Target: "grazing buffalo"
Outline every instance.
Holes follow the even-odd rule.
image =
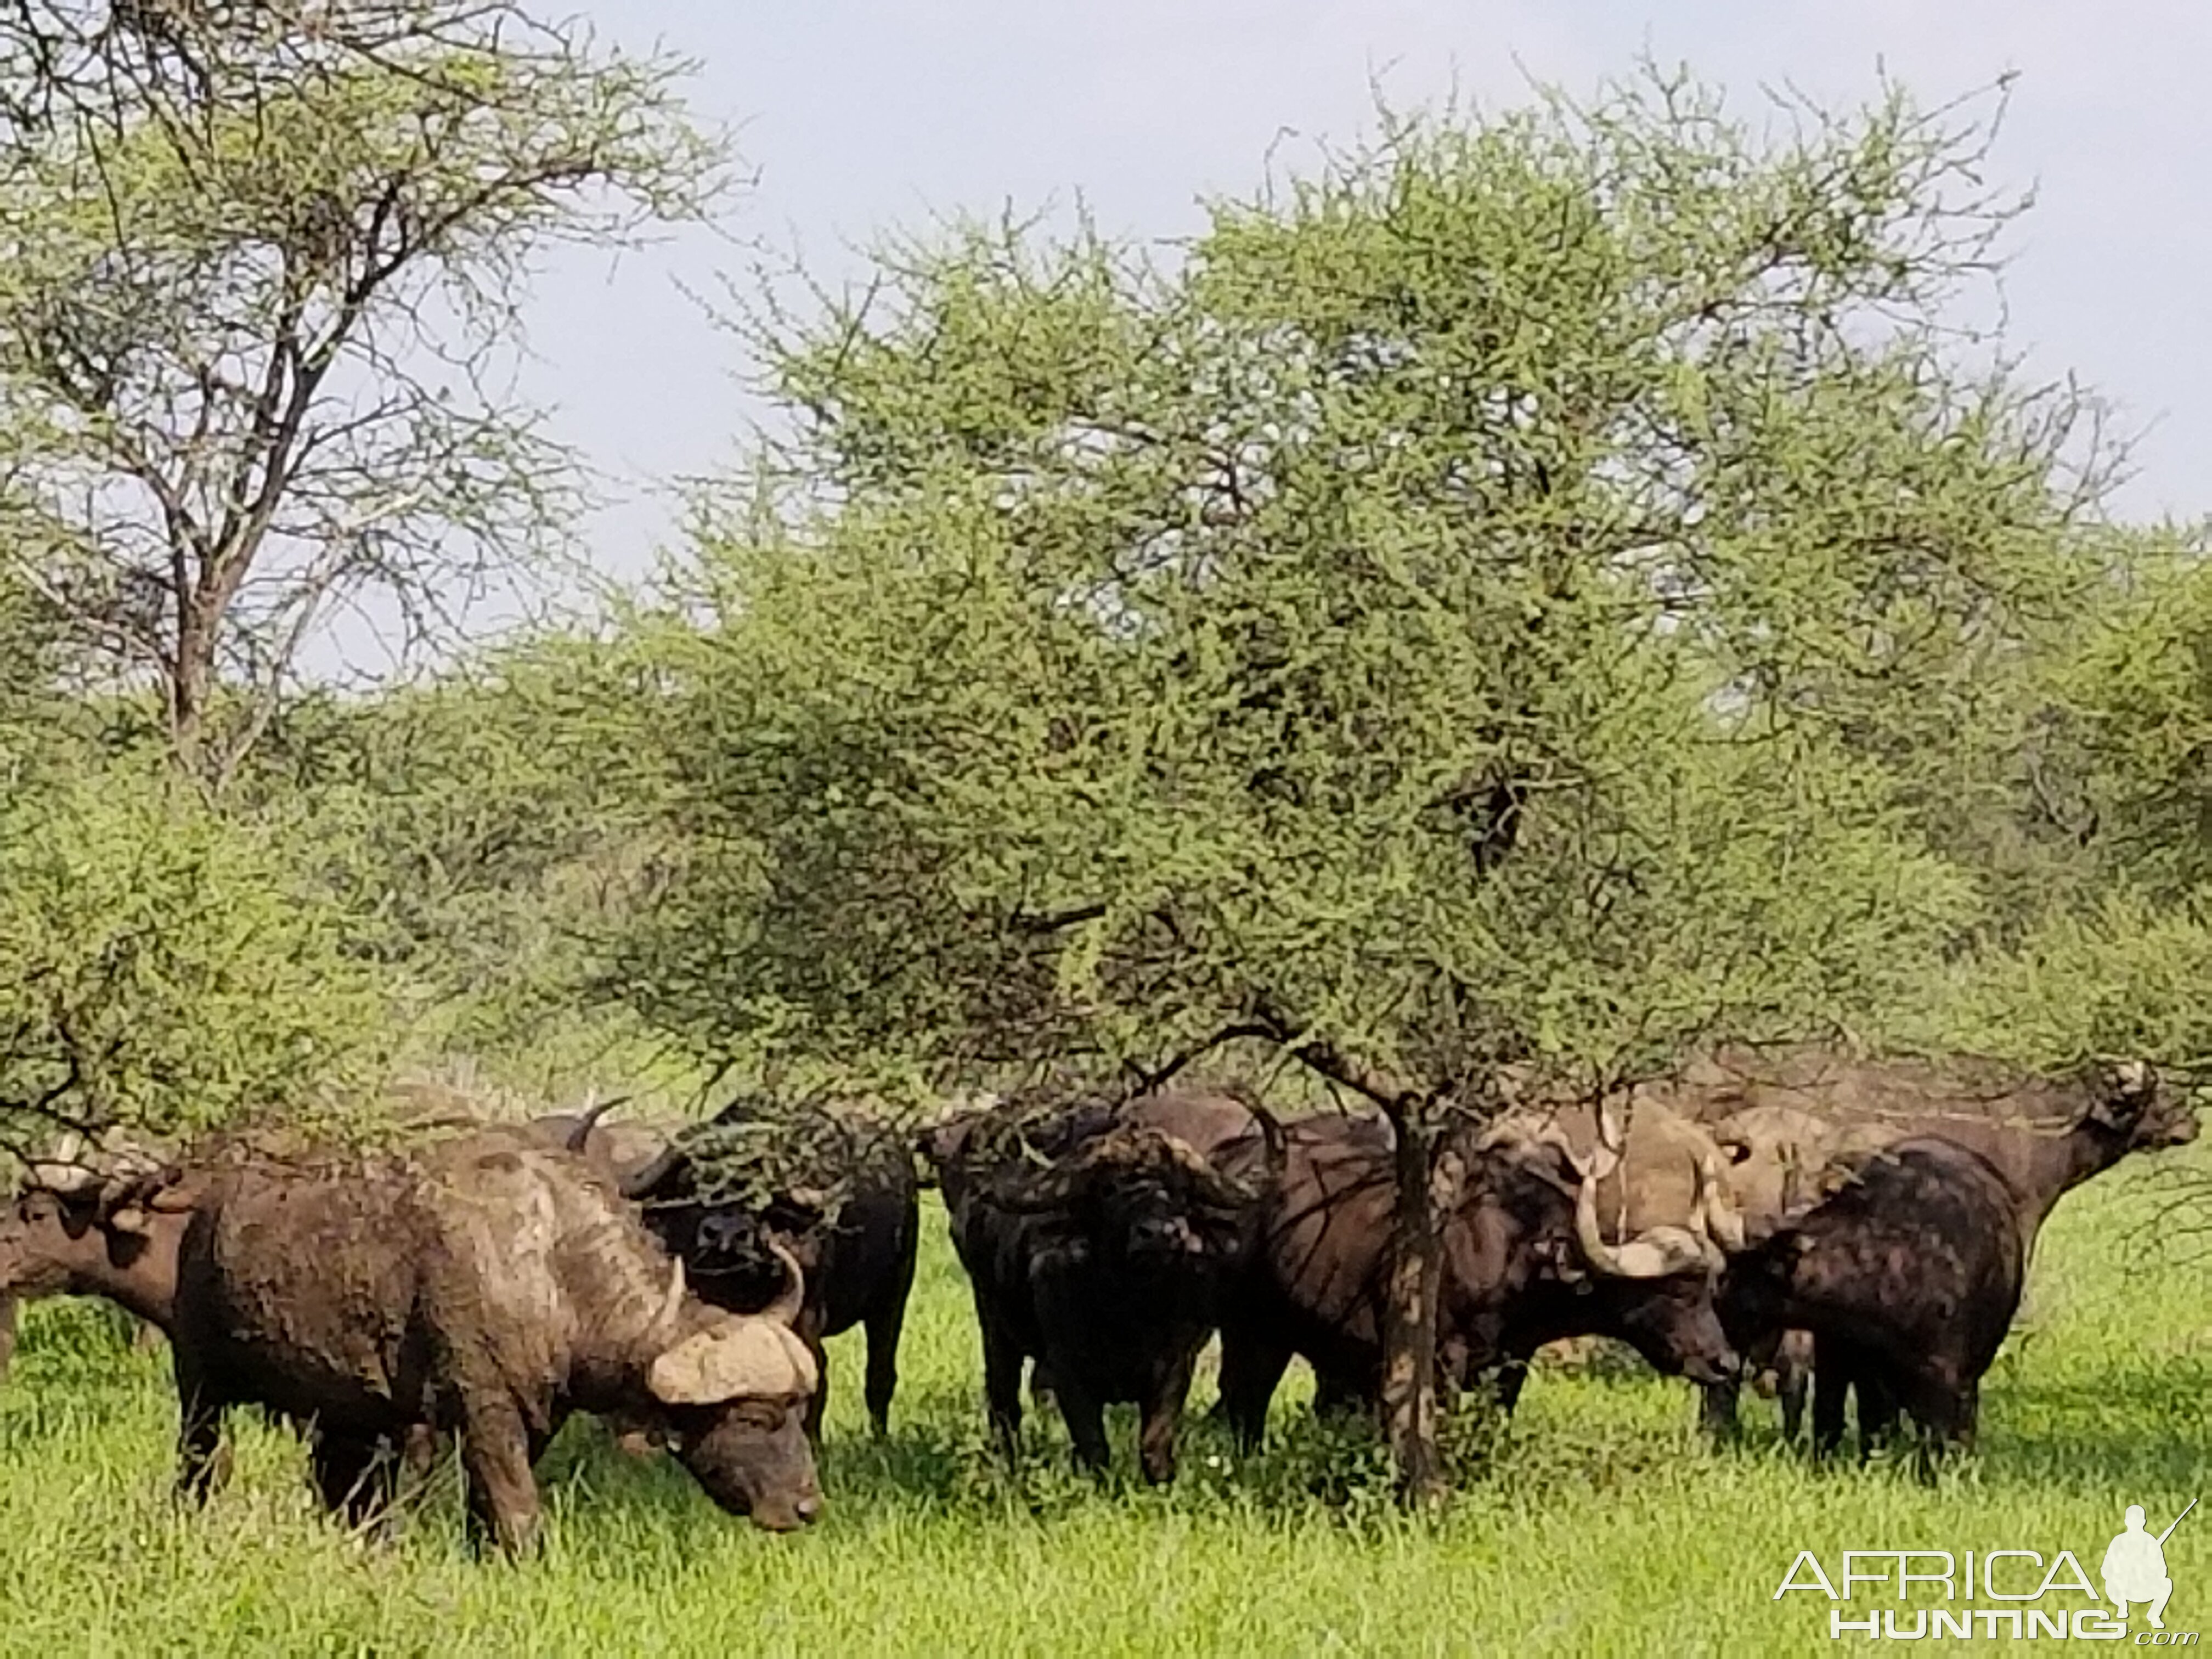
[[[28,1185],[0,1215],[0,1241],[19,1234],[29,1215],[46,1216],[66,1206],[76,1215],[91,1214],[103,1194],[112,1197],[164,1168],[162,1162],[146,1145],[112,1131],[95,1147],[75,1133],[64,1136],[50,1154],[30,1164]],[[49,1271],[15,1285],[0,1273],[0,1377],[5,1377],[16,1341],[20,1303],[62,1293],[108,1294],[101,1285],[89,1282],[94,1274],[118,1273],[118,1285],[130,1276],[119,1273],[123,1264],[109,1261],[95,1241],[70,1251],[71,1267]],[[128,1292],[111,1297],[137,1316],[139,1324],[133,1345],[143,1351],[168,1331],[166,1304],[145,1304]],[[96,1174],[89,1159],[97,1161],[103,1173]]]
[[[885,1434],[897,1379],[897,1352],[915,1270],[919,1237],[918,1182],[906,1142],[851,1119],[823,1120],[836,1130],[817,1146],[813,1185],[783,1183],[763,1196],[717,1182],[716,1134],[755,1121],[754,1108],[732,1105],[692,1135],[682,1135],[620,1176],[622,1194],[639,1206],[647,1224],[686,1266],[698,1295],[732,1311],[755,1311],[778,1294],[783,1252],[800,1262],[807,1292],[793,1328],[815,1360],[819,1382],[808,1407],[807,1432],[817,1438],[827,1399],[828,1364],[823,1340],[860,1326],[866,1332],[866,1402],[875,1434]]]
[[[1018,1441],[1023,1367],[1030,1359],[1050,1387],[1080,1462],[1096,1472],[1109,1461],[1102,1411],[1107,1403],[1132,1402],[1140,1407],[1139,1465],[1146,1480],[1158,1484],[1174,1478],[1178,1431],[1198,1352],[1219,1322],[1224,1292],[1243,1275],[1257,1243],[1261,1209],[1281,1169],[1284,1138],[1271,1117],[1258,1112],[1254,1151],[1208,1158],[1170,1133],[1094,1106],[1060,1112],[1025,1129],[1019,1110],[962,1117],[925,1135],[924,1150],[938,1170],[957,1252],[969,1277],[981,1334],[988,1415],[1010,1455]]]
[[[1977,1422],[1979,1380],[1995,1358],[2017,1309],[2024,1280],[2027,1238],[2018,1197],[1990,1161],[1946,1139],[1909,1138],[1863,1156],[1835,1193],[1732,1266],[1728,1297],[1737,1316],[1762,1328],[1809,1331],[1814,1342],[1814,1442],[1824,1451],[1841,1439],[1844,1388],[1859,1389],[1863,1443],[1870,1443],[1900,1405],[1924,1430],[1931,1455],[1953,1443],[1971,1446]]]
[[[231,1406],[255,1403],[311,1431],[313,1473],[326,1504],[359,1521],[388,1508],[397,1448],[426,1431],[459,1435],[473,1534],[519,1551],[535,1536],[538,1502],[531,1466],[572,1410],[606,1413],[650,1423],[720,1505],[775,1530],[811,1522],[821,1502],[801,1418],[816,1379],[811,1358],[791,1332],[804,1288],[795,1262],[778,1304],[756,1316],[732,1316],[687,1292],[681,1267],[583,1162],[497,1130],[400,1157],[284,1162],[213,1162],[165,1175],[126,1194],[31,1194],[18,1200],[0,1237],[0,1288],[104,1293],[170,1328],[180,1406],[181,1488],[200,1499],[225,1474],[222,1421]]]
[[[1712,1277],[1722,1260],[1710,1236],[1702,1188],[1677,1224],[1659,1224],[1609,1243],[1598,1219],[1599,1188],[1614,1171],[1607,1148],[1583,1164],[1556,1127],[1514,1121],[1459,1139],[1468,1172],[1459,1205],[1444,1221],[1437,1328],[1439,1362],[1447,1382],[1464,1388],[1480,1371],[1525,1358],[1545,1342],[1581,1334],[1612,1334],[1631,1343],[1659,1369],[1710,1382],[1733,1374],[1735,1360],[1712,1306]],[[1223,1312],[1222,1408],[1246,1445],[1261,1439],[1268,1404],[1291,1357],[1303,1355],[1316,1370],[1321,1408],[1375,1404],[1381,1391],[1381,1313],[1396,1206],[1392,1130],[1381,1118],[1323,1115],[1287,1126],[1284,1172],[1268,1206],[1255,1264],[1233,1291]],[[1155,1121],[1182,1121],[1187,1110],[1170,1097],[1132,1108]]]
[[[1629,1109],[1571,1097],[1524,1102],[1505,1114],[1486,1139],[1493,1147],[1532,1140],[1558,1141],[1577,1168],[1591,1175],[1589,1201],[1614,1239],[1689,1234],[1700,1241],[1707,1265],[1718,1269],[1726,1255],[1747,1248],[1747,1220],[1735,1193],[1740,1171],[1731,1164],[1728,1153],[1705,1128],[1659,1103],[1643,1100]],[[1499,1402],[1510,1414],[1528,1375],[1527,1356],[1509,1354],[1500,1369],[1496,1389]]]
[[[2049,1213],[2067,1192],[2135,1152],[2162,1149],[2193,1141],[2198,1125],[2186,1103],[2139,1060],[2099,1067],[2070,1080],[2045,1079],[1981,1059],[1860,1060],[1803,1047],[1779,1051],[1731,1051],[1697,1062],[1660,1093],[1669,1106],[1698,1115],[1735,1158],[1732,1184],[1753,1237],[1771,1233],[1820,1201],[1874,1151],[1910,1140],[1938,1139],[1975,1153],[1996,1171],[2011,1203],[2012,1225],[2028,1252]],[[1802,1351],[1724,1291],[1721,1310],[1733,1335],[1754,1363],[1774,1353],[1785,1411],[1802,1395]],[[1707,1391],[1705,1416],[1709,1428],[1725,1436],[1735,1425],[1735,1391],[1725,1386]],[[1824,1414],[1816,1403],[1816,1425],[1841,1422],[1840,1401]],[[1815,1344],[1815,1369],[1839,1379],[1845,1370],[1820,1364]],[[1863,1437],[1868,1406],[1861,1386]]]

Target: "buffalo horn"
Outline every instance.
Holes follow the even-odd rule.
[[[684,1152],[672,1140],[642,1168],[622,1177],[617,1184],[620,1194],[626,1200],[637,1201],[647,1197],[684,1160]]]
[[[604,1103],[588,1106],[579,1116],[564,1143],[565,1151],[574,1153],[581,1153],[585,1149],[590,1133],[602,1116],[615,1107],[625,1103],[631,1096],[616,1097]]]
[[[675,1320],[686,1291],[685,1273],[683,1261],[678,1257],[673,1263],[673,1269],[668,1288],[655,1321],[655,1329],[666,1327]]]
[[[1568,1154],[1581,1177],[1576,1200],[1576,1239],[1594,1269],[1610,1276],[1631,1279],[1659,1278],[1681,1271],[1697,1259],[1711,1261],[1714,1254],[1711,1241],[1704,1236],[1702,1194],[1691,1229],[1656,1226],[1616,1247],[1606,1243],[1598,1222],[1596,1187],[1619,1162],[1609,1148],[1601,1145],[1587,1167]]]
[[[1620,1253],[1605,1242],[1598,1221],[1596,1189],[1601,1177],[1592,1170],[1576,1164],[1579,1180],[1576,1196],[1575,1221],[1577,1241],[1595,1270],[1611,1275],[1623,1277],[1625,1271]],[[1570,1163],[1576,1163],[1570,1153]]]
[[[1693,1165],[1694,1197],[1687,1231],[1705,1265],[1711,1269],[1717,1272],[1726,1267],[1725,1257],[1712,1237],[1713,1200],[1718,1188],[1714,1169],[1715,1155],[1709,1154]]]
[[[803,1304],[805,1285],[803,1269],[794,1256],[781,1244],[771,1240],[768,1247],[784,1268],[786,1278],[785,1288],[776,1299],[761,1316],[788,1328],[794,1324]]]
[[[1699,1159],[1698,1169],[1701,1200],[1707,1226],[1712,1239],[1723,1252],[1740,1253],[1747,1247],[1747,1224],[1729,1188],[1717,1152],[1707,1152]]]

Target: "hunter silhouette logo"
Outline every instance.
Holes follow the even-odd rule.
[[[2173,1589],[2163,1557],[2163,1543],[2197,1501],[2194,1498],[2164,1531],[2154,1537],[2144,1529],[2145,1511],[2140,1505],[2130,1506],[2124,1515],[2125,1529],[2111,1540],[2100,1571],[2107,1597],[2114,1605],[2118,1619],[2127,1620],[2130,1603],[2147,1603],[2147,1621],[2153,1630],[2164,1629],[2162,1615]]]

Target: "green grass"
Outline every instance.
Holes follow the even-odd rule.
[[[1985,1383],[1981,1455],[1932,1490],[1893,1467],[1815,1474],[1776,1444],[1772,1407],[1753,1401],[1745,1448],[1717,1455],[1698,1444],[1687,1387],[1622,1370],[1540,1373],[1504,1442],[1441,1520],[1414,1523],[1391,1513],[1371,1449],[1322,1442],[1304,1425],[1302,1389],[1279,1402],[1274,1449],[1245,1464],[1202,1422],[1187,1437],[1184,1478],[1164,1495],[1128,1478],[1127,1419],[1115,1423],[1123,1468],[1103,1492],[1068,1474],[1057,1421],[1036,1425],[1024,1476],[1008,1480],[983,1449],[975,1338],[964,1284],[933,1217],[890,1440],[870,1443],[858,1399],[859,1338],[837,1340],[823,1522],[804,1535],[775,1538],[719,1515],[672,1464],[624,1459],[588,1422],[572,1427],[542,1469],[552,1519],[544,1556],[518,1567],[468,1558],[449,1474],[392,1544],[360,1543],[313,1512],[297,1446],[241,1417],[237,1477],[204,1514],[180,1516],[167,1501],[173,1407],[161,1357],[131,1353],[115,1326],[79,1304],[41,1307],[0,1401],[0,1651],[9,1654],[990,1655],[1650,1654],[1836,1652],[1819,1597],[1770,1598],[1796,1552],[1892,1547],[2072,1549],[2093,1573],[2127,1503],[2144,1504],[2156,1528],[2203,1488],[2212,1366],[2212,1285],[2175,1254],[2142,1260],[2130,1244],[2153,1213],[2144,1169],[2128,1169],[2069,1199],[2047,1230],[2033,1279],[2029,1320]],[[2202,1507],[2168,1541],[2172,1630],[2212,1629],[2212,1511]]]

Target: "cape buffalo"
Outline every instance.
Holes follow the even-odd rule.
[[[762,1200],[735,1190],[718,1190],[710,1152],[712,1132],[746,1123],[755,1109],[742,1102],[726,1109],[699,1131],[675,1137],[659,1154],[621,1176],[621,1193],[640,1207],[647,1225],[685,1263],[699,1295],[734,1312],[755,1311],[776,1295],[781,1275],[777,1254],[786,1251],[801,1265],[807,1291],[793,1328],[815,1360],[818,1382],[807,1408],[806,1431],[817,1438],[827,1398],[829,1368],[823,1340],[860,1326],[866,1334],[866,1401],[874,1433],[885,1434],[897,1379],[897,1352],[916,1266],[919,1236],[918,1186],[911,1153],[902,1139],[839,1119],[811,1187],[786,1183]]]
[[[1216,1327],[1224,1291],[1241,1276],[1256,1245],[1261,1207],[1281,1166],[1281,1131],[1261,1112],[1255,1158],[1209,1159],[1172,1134],[1094,1105],[1061,1112],[1026,1131],[1018,1114],[973,1115],[924,1137],[951,1213],[952,1242],[970,1280],[982,1340],[988,1415],[1010,1455],[1018,1443],[1023,1366],[1031,1358],[1054,1395],[1080,1463],[1097,1472],[1109,1461],[1102,1408],[1110,1402],[1133,1402],[1140,1408],[1139,1464],[1146,1480],[1157,1485],[1174,1478],[1179,1426],[1198,1352]]]
[[[64,1135],[49,1154],[29,1163],[29,1183],[0,1214],[0,1243],[20,1234],[29,1214],[46,1215],[68,1202],[79,1215],[90,1214],[103,1194],[112,1198],[165,1166],[144,1144],[112,1131],[94,1146],[76,1133]],[[15,1285],[0,1272],[0,1377],[4,1377],[15,1346],[20,1303],[57,1293],[104,1293],[95,1285],[72,1283],[67,1271],[50,1271]],[[143,1352],[169,1331],[166,1305],[150,1288],[155,1302],[136,1306],[129,1295],[112,1297],[140,1322],[133,1345]],[[94,1244],[71,1252],[87,1271],[114,1272],[119,1264],[109,1261]]]
[[[538,1503],[531,1467],[571,1411],[607,1412],[651,1423],[718,1504],[775,1530],[811,1522],[821,1501],[800,1419],[815,1380],[811,1358],[789,1330],[803,1291],[795,1262],[784,1297],[759,1316],[735,1316],[688,1293],[680,1267],[580,1158],[490,1131],[410,1155],[302,1162],[214,1162],[165,1175],[125,1197],[33,1194],[18,1201],[0,1237],[0,1288],[90,1290],[169,1325],[180,1406],[180,1487],[198,1500],[223,1478],[222,1418],[232,1405],[257,1404],[310,1431],[313,1474],[327,1505],[362,1520],[387,1507],[396,1447],[425,1430],[459,1435],[473,1534],[519,1552],[535,1537]]]
[[[1600,1185],[1613,1172],[1604,1150],[1583,1164],[1557,1131],[1516,1121],[1460,1137],[1469,1171],[1460,1204],[1445,1223],[1437,1330],[1439,1362],[1448,1381],[1463,1388],[1480,1372],[1563,1336],[1603,1333],[1630,1341],[1660,1369],[1706,1382],[1731,1374],[1735,1361],[1711,1305],[1711,1277],[1720,1260],[1707,1232],[1704,1200],[1694,1200],[1680,1225],[1656,1224],[1613,1243],[1605,1238],[1596,1210]],[[1243,1443],[1258,1443],[1270,1401],[1292,1355],[1303,1355],[1316,1370],[1319,1408],[1373,1403],[1380,1397],[1380,1314],[1396,1202],[1391,1129],[1378,1117],[1318,1115],[1287,1125],[1284,1172],[1268,1206],[1253,1267],[1233,1288],[1223,1310],[1222,1410]],[[1131,1109],[1157,1122],[1187,1121],[1190,1109],[1167,1097]],[[1218,1104],[1207,1105],[1205,1116],[1224,1127]]]
[[[1655,1090],[1670,1107],[1697,1114],[1734,1157],[1733,1185],[1753,1237],[1776,1230],[1818,1203],[1872,1152],[1910,1139],[1936,1139],[1977,1153],[1996,1171],[2012,1205],[2012,1224],[2028,1251],[2051,1212],[2067,1192],[2132,1153],[2187,1144],[2199,1127],[2188,1105],[2140,1060],[2100,1066],[2070,1079],[2051,1079],[1974,1057],[1859,1060],[1809,1047],[1772,1051],[1728,1051],[1692,1063],[1680,1079]],[[1804,1388],[1780,1328],[1759,1325],[1735,1298],[1723,1292],[1723,1316],[1750,1359],[1774,1353],[1786,1414]],[[1725,1386],[1707,1392],[1707,1426],[1726,1435],[1735,1424],[1735,1392]],[[1832,1390],[1842,1388],[1844,1368],[1826,1366]],[[1841,1424],[1840,1401],[1815,1421]],[[1862,1387],[1862,1428],[1868,1414]]]
[[[1812,1211],[1733,1265],[1728,1297],[1740,1316],[1764,1327],[1805,1329],[1814,1337],[1816,1448],[1831,1449],[1841,1436],[1844,1386],[1860,1386],[1863,1443],[1869,1443],[1899,1405],[1923,1426],[1932,1451],[1954,1442],[1971,1446],[1978,1413],[1978,1382],[1998,1351],[2019,1304],[2028,1243],[2018,1197],[1988,1159],[1945,1139],[1908,1138],[1862,1157],[1844,1182]]]

